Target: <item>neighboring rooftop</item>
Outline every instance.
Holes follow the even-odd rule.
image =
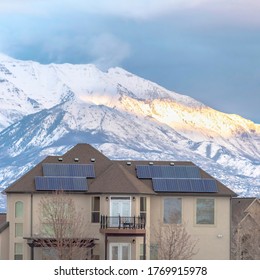
[[[237,198],[233,198],[231,202],[232,212],[232,221],[233,227],[237,226],[243,219],[248,213],[248,210],[251,205],[256,201],[260,202],[260,200],[254,197],[235,197]]]
[[[6,221],[6,213],[0,213],[0,233],[4,231],[9,225],[9,222]]]
[[[4,222],[6,221],[6,213],[0,213],[0,225]]]

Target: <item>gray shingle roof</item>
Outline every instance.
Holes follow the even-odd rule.
[[[6,213],[0,213],[0,233],[4,231],[9,225],[9,222],[6,221]]]
[[[153,191],[152,184],[152,180],[142,179],[138,179],[136,175],[136,165],[149,164],[149,161],[120,161],[107,159],[107,157],[90,145],[86,144],[78,144],[62,156],[50,156],[45,159],[11,185],[4,191],[7,193],[29,193],[36,192],[34,180],[36,176],[43,176],[42,167],[42,163],[71,163],[75,163],[94,164],[96,178],[91,179],[87,179],[89,188],[87,193],[117,193],[140,194],[157,194]],[[237,196],[234,192],[216,179],[218,190],[218,192],[210,195],[221,196]],[[153,165],[169,165],[173,161],[153,161]],[[207,178],[214,179],[214,178],[201,169],[199,169],[202,178]],[[191,165],[196,166],[191,162],[183,162],[179,161],[173,163],[177,165]],[[200,195],[209,195],[206,193],[200,193]],[[192,195],[192,193],[187,193],[184,195]]]

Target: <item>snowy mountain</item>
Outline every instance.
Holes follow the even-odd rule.
[[[111,158],[118,159],[148,159],[191,160],[241,195],[254,196],[260,194],[260,125],[254,123],[236,115],[225,114],[215,110],[189,97],[172,92],[152,82],[143,79],[120,68],[111,68],[107,72],[103,72],[93,65],[85,65],[57,64],[43,65],[32,61],[21,61],[0,54],[0,185],[2,189],[6,187],[44,157],[50,154],[62,154],[72,146],[80,142],[90,143]],[[2,197],[0,204],[0,209],[4,207]]]

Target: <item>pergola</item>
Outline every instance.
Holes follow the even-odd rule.
[[[55,248],[60,246],[61,247],[74,247],[90,249],[91,255],[91,259],[93,256],[93,248],[96,246],[95,241],[99,239],[93,238],[60,238],[60,239],[48,237],[25,237],[23,238],[27,240],[27,244],[30,246],[31,250],[31,258],[33,261],[34,257],[34,248],[37,247],[44,247]]]

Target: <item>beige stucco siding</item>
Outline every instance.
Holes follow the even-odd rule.
[[[198,252],[193,259],[230,259],[230,198],[226,197],[212,197],[215,202],[215,217],[213,225],[196,225],[196,196],[179,196],[182,200],[182,221],[185,225],[188,232],[192,238],[198,240],[197,246]],[[32,198],[30,194],[12,194],[8,195],[8,211],[7,220],[10,222],[9,227],[9,258],[14,259],[14,244],[17,242],[24,244],[23,249],[24,259],[30,259],[31,255],[31,251],[25,239],[19,237],[15,237],[15,223],[19,222],[23,223],[23,236],[27,237],[40,235],[40,229],[39,216],[40,214],[39,207],[43,194],[36,193]],[[76,209],[84,216],[85,222],[84,230],[87,237],[92,237],[97,238],[97,246],[94,251],[94,255],[99,255],[99,259],[103,259],[105,254],[105,239],[104,234],[100,233],[100,223],[91,223],[92,197],[94,196],[82,194],[74,194],[69,196],[71,196],[75,202]],[[161,223],[163,223],[163,210],[164,196],[159,195],[155,196],[147,196],[146,231],[146,258],[150,259],[150,243],[155,244],[153,234]],[[139,259],[140,255],[140,247],[143,242],[143,238],[123,237],[117,238],[109,237],[108,242],[131,242],[132,259]],[[100,215],[110,215],[110,195],[100,195]],[[140,214],[140,195],[136,196],[129,196],[131,199],[131,216],[137,216]],[[24,204],[24,216],[21,218],[15,218],[15,202],[22,201]],[[35,257],[37,258],[36,252]]]
[[[0,260],[8,260],[9,258],[9,227],[8,227],[0,233]]]
[[[14,258],[15,247],[15,243],[22,243],[23,245],[23,253],[24,259],[28,259],[30,254],[30,250],[28,244],[27,246],[26,240],[22,237],[15,237],[15,223],[22,223],[23,225],[23,236],[30,236],[31,228],[31,196],[28,194],[13,194],[7,196],[7,221],[9,221],[9,259],[13,260]],[[15,216],[15,203],[19,201],[23,202],[23,217],[17,218]]]
[[[186,229],[193,239],[197,240],[197,247],[198,253],[192,258],[197,259],[229,259],[230,257],[230,198],[212,197],[215,201],[215,221],[213,225],[196,225],[196,201],[197,197],[191,196],[177,196],[182,199],[182,223],[185,224]],[[155,196],[151,198],[151,227],[155,232],[158,230],[158,226],[163,223],[163,206],[164,196]],[[151,242],[156,243],[152,235],[151,237]]]

